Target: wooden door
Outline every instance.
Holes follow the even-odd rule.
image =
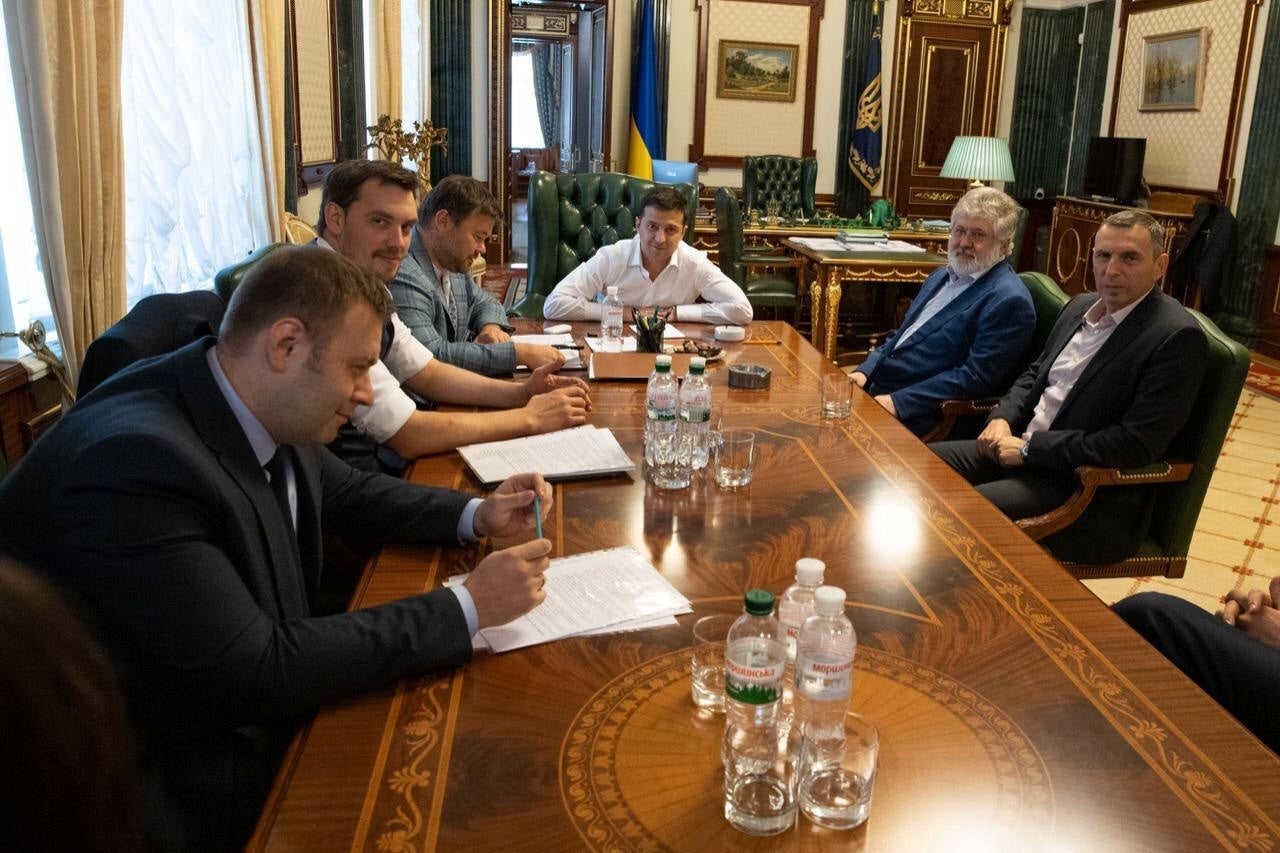
[[[1005,7],[985,0],[927,0],[902,3],[895,56],[888,178],[886,192],[900,216],[948,218],[951,208],[965,190],[965,181],[938,177],[954,138],[959,135],[995,135],[1008,20]]]

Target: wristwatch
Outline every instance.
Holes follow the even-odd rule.
[[[1019,453],[1021,457],[1024,461],[1027,459],[1029,451],[1029,442],[1024,442],[1019,449]]]

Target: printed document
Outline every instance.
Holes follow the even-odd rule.
[[[584,425],[539,435],[470,445],[458,448],[458,452],[477,477],[485,484],[498,483],[515,474],[534,471],[549,479],[574,478],[617,473],[635,469],[635,464],[621,447],[610,429]]]

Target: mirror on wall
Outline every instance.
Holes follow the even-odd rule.
[[[537,170],[565,173],[607,169],[610,161],[608,2],[520,2],[493,4],[494,14],[491,18],[490,185],[503,203],[505,224],[496,247],[489,254],[491,262],[520,263],[527,261],[528,205],[528,178]]]

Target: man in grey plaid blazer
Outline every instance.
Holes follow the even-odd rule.
[[[443,178],[420,203],[409,251],[389,287],[397,306],[397,313],[417,338],[440,360],[487,375],[510,374],[519,363],[533,369],[545,364],[561,365],[565,359],[561,352],[551,347],[512,343],[503,305],[480,288],[468,273],[475,259],[482,255],[501,208],[485,185],[468,177],[456,175]]]

